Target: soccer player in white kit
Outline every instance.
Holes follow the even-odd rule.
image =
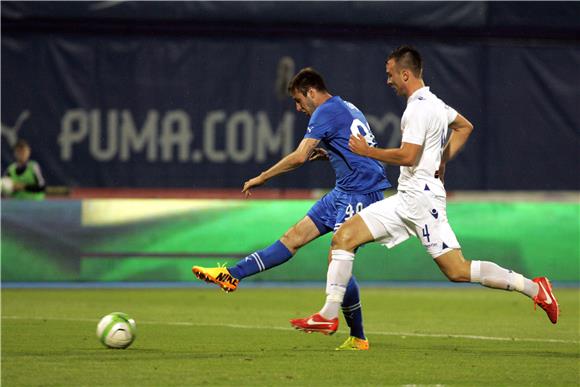
[[[388,164],[401,166],[397,194],[368,206],[342,225],[332,240],[332,259],[327,272],[326,302],[320,312],[306,318],[290,320],[295,328],[308,332],[334,333],[338,327],[338,313],[348,281],[351,277],[356,248],[370,241],[376,241],[391,248],[414,236],[418,238],[444,274],[453,282],[474,282],[490,288],[518,291],[533,299],[534,303],[544,309],[552,323],[557,323],[559,312],[558,303],[552,292],[551,284],[546,277],[530,279],[488,261],[467,260],[463,257],[460,245],[448,221],[446,213],[446,192],[442,181],[446,163],[454,158],[463,147],[473,129],[472,123],[441,100],[426,87],[422,78],[422,60],[418,50],[408,46],[402,46],[392,52],[386,62],[387,84],[408,101],[401,122],[402,139],[400,148],[383,149],[369,146],[364,138],[352,135],[348,144],[354,153],[370,157]],[[448,128],[452,129],[449,141],[445,139]]]

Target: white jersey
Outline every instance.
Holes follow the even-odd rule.
[[[415,91],[409,98],[401,120],[402,142],[410,143],[422,146],[422,151],[416,164],[412,166],[401,166],[398,187],[398,191],[417,191],[430,190],[436,195],[445,196],[445,189],[440,179],[434,177],[440,165],[442,150],[446,140],[446,136],[449,125],[456,119],[457,113],[454,109],[448,106],[434,94],[430,92],[429,87],[424,87]]]

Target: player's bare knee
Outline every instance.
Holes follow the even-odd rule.
[[[457,249],[448,252],[436,258],[435,261],[444,275],[452,282],[469,282],[471,278],[471,262],[464,259],[461,251]]]
[[[348,227],[342,227],[334,234],[331,243],[331,248],[334,250],[344,250],[351,251],[356,248],[355,235]]]
[[[455,272],[451,272],[449,273],[445,273],[448,279],[452,282],[465,282],[460,274]]]
[[[303,237],[296,232],[294,227],[292,227],[279,239],[293,254],[301,247],[305,244]]]
[[[463,269],[465,268],[451,268],[443,271],[447,278],[452,282],[469,282],[470,280],[470,274]]]

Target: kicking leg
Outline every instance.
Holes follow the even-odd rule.
[[[227,268],[233,276],[240,280],[244,278],[279,265],[289,260],[296,252],[300,248],[314,239],[318,237],[320,233],[312,220],[307,216],[289,229],[280,239],[270,246],[262,250],[257,251],[240,261],[233,267]]]
[[[228,292],[235,291],[240,280],[247,277],[274,267],[279,265],[289,260],[296,252],[301,247],[319,236],[320,232],[312,220],[306,216],[286,232],[281,239],[264,249],[254,252],[238,262],[235,266],[231,267],[206,268],[195,266],[192,269],[193,273],[200,279],[217,284],[224,290]]]

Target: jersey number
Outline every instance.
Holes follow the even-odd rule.
[[[359,212],[363,209],[363,203],[359,202],[358,202],[354,208],[353,208],[352,204],[349,204],[346,209],[345,212],[347,216],[346,216],[345,220],[351,218],[355,214]]]
[[[351,125],[350,129],[352,134],[356,136],[362,135],[366,141],[368,145],[373,147],[377,145],[375,138],[372,132],[368,123],[364,123],[358,119],[354,119]]]
[[[430,236],[429,232],[428,227],[426,224],[425,226],[422,230],[422,236],[426,238],[428,243],[430,242]]]

